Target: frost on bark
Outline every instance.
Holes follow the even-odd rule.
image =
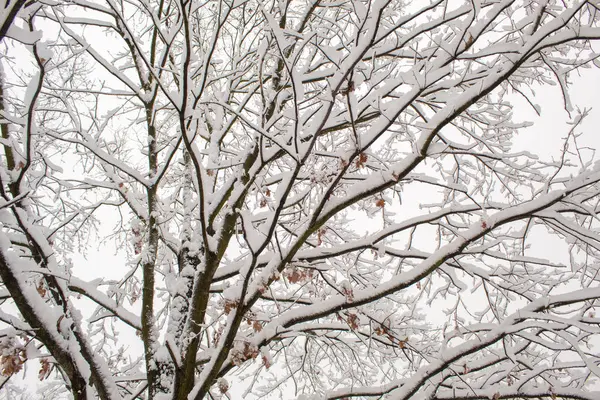
[[[593,150],[583,143],[597,133],[584,130],[588,110],[580,110],[569,95],[573,76],[598,64],[595,40],[600,38],[598,1],[513,0],[401,1],[397,0],[179,1],[56,0],[0,3],[0,121],[2,154],[0,158],[0,385],[10,397],[26,365],[38,371],[40,393],[46,398],[105,399],[312,398],[475,399],[535,398],[598,399],[600,317],[596,316],[600,293],[598,277],[600,166]],[[544,99],[534,93],[551,85],[563,104],[567,123],[559,148],[543,148],[544,136],[521,117],[512,116],[517,103],[535,121],[544,121]],[[94,278],[72,259],[95,247],[122,255],[120,265],[104,265]],[[539,135],[540,149],[523,150],[515,144],[525,135]]]

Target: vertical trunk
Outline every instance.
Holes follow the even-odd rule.
[[[168,331],[168,336],[173,338],[178,348],[181,344],[182,336],[187,319],[193,287],[193,280],[204,250],[199,243],[194,243],[193,227],[192,222],[194,218],[192,214],[194,208],[192,203],[193,185],[191,173],[191,160],[188,152],[184,152],[184,165],[185,171],[182,192],[183,214],[183,224],[181,238],[182,247],[177,257],[178,268],[179,290],[175,295],[173,299],[173,311],[170,316],[170,321]]]
[[[178,278],[180,282],[177,286],[179,291],[173,296],[169,323],[167,331],[167,340],[172,340],[176,347],[172,351],[180,352],[181,349],[187,345],[183,336],[186,326],[192,296],[194,279],[204,251],[202,247],[195,243],[193,243],[194,239],[192,222],[193,218],[192,190],[193,186],[191,174],[191,160],[188,152],[184,152],[184,164],[185,172],[182,192],[183,212],[183,225],[181,239],[182,246],[177,257],[178,269]],[[175,367],[172,362],[170,372],[175,374],[175,393],[181,385],[182,376],[180,370],[175,371]]]
[[[155,268],[159,235],[156,217],[156,208],[158,183],[154,183],[147,188],[148,211],[146,248],[143,252],[142,261],[143,284],[142,293],[142,339],[144,344],[146,368],[148,380],[149,398],[152,399],[157,391],[161,391],[161,383],[158,379],[160,366],[155,363],[155,354],[157,350],[157,333],[155,329],[154,312]],[[156,130],[154,124],[154,101],[146,105],[146,114],[148,130],[148,165],[151,178],[156,176],[158,160],[156,140]]]
[[[188,337],[183,337],[182,347],[186,349],[183,364],[178,370],[176,375],[175,386],[176,394],[175,398],[179,400],[186,400],[195,383],[196,357],[198,350],[201,336],[200,333],[210,295],[209,291],[210,289],[211,277],[214,271],[215,259],[213,254],[207,252],[204,263],[204,271],[196,274],[191,299],[196,300],[192,302],[188,315],[190,315],[186,325],[185,333]]]

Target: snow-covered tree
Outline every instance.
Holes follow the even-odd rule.
[[[598,133],[582,124],[589,110],[580,110],[569,94],[574,76],[597,63],[594,40],[600,39],[599,0],[70,0],[6,1],[0,17],[1,114],[0,203],[0,365],[3,385],[20,377],[25,366],[39,371],[39,394],[46,398],[103,399],[306,398],[474,399],[599,399],[600,277],[600,166],[588,140]],[[554,96],[563,103],[565,125],[555,124],[552,136],[528,120],[543,124]],[[119,260],[89,272],[81,256],[96,249]],[[539,148],[527,149],[522,143],[530,136]]]

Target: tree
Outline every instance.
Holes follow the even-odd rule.
[[[597,0],[492,0],[404,2],[399,0],[182,1],[59,0],[34,2],[6,1],[2,19],[1,131],[2,135],[0,243],[2,386],[27,364],[39,363],[46,398],[103,399],[194,399],[227,397],[234,392],[257,397],[443,399],[562,398],[597,400],[600,320],[596,315],[600,294],[598,281],[600,166],[581,142],[581,122],[588,113],[570,104],[571,75],[596,63],[593,41],[600,38]],[[549,161],[512,145],[529,124],[512,116],[517,103],[540,115],[534,91],[550,83],[559,86],[572,125],[564,138],[560,159]],[[94,243],[112,252],[111,239],[127,257],[114,269],[121,278],[84,281],[71,259]],[[144,354],[132,354],[116,332],[139,340]],[[542,241],[553,244],[544,258],[531,247]],[[108,215],[118,215],[118,226],[105,236]]]

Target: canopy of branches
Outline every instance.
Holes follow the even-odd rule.
[[[295,398],[308,399],[382,398],[411,400],[558,398],[597,400],[600,373],[599,258],[600,169],[584,119],[589,113],[570,98],[573,77],[596,65],[600,2],[592,0],[4,0],[0,14],[0,384],[7,399],[18,392],[24,368],[35,371],[36,398],[113,399]],[[553,116],[543,108],[554,101],[535,92],[550,93],[564,110],[551,133],[529,124]],[[541,147],[527,151],[519,144],[528,136]],[[84,260],[86,254],[109,258],[115,262]]]

